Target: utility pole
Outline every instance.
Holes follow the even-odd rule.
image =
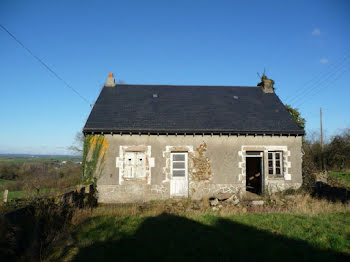
[[[321,165],[322,171],[324,170],[324,166],[323,151],[323,134],[322,119],[322,109],[320,106],[320,135],[321,151]]]

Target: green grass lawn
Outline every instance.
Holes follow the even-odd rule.
[[[350,171],[346,172],[341,172],[331,171],[330,173],[329,171],[329,176],[335,179],[340,183],[347,187],[350,187]]]
[[[9,191],[8,196],[8,201],[9,201],[17,199],[21,199],[26,198],[26,192],[24,191]]]
[[[108,216],[92,217],[75,227],[70,241],[64,241],[64,246],[56,249],[56,256],[63,255],[59,259],[66,261],[146,261],[150,260],[157,261],[294,261],[350,261],[350,213],[332,214],[327,214],[315,216],[284,214],[247,214],[227,216],[221,216],[212,214],[196,215],[188,217],[166,214],[153,217],[144,217],[138,216],[128,217]]]
[[[15,183],[15,181],[11,180],[1,179],[0,177],[0,185],[7,185],[5,184]]]
[[[21,191],[22,190],[18,191],[9,191],[8,196],[8,201],[14,200],[17,199],[25,199],[32,195],[25,191]],[[45,188],[40,190],[40,194],[46,195],[45,194],[53,193],[58,190],[54,188]],[[1,198],[1,200],[4,192],[4,191],[0,191]]]

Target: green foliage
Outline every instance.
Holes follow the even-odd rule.
[[[310,192],[312,191],[316,181],[316,177],[315,175],[318,171],[316,166],[314,157],[312,153],[312,149],[311,148],[312,144],[309,143],[309,141],[304,141],[302,146],[304,152],[302,166],[302,174],[303,182],[302,186],[304,190]]]
[[[344,186],[346,186],[346,182],[348,177],[346,171],[350,171],[350,129],[346,129],[340,134],[333,137],[328,143],[324,143],[323,152],[323,156],[327,170],[336,171],[344,171],[342,172],[329,172],[330,176],[335,179],[341,179],[337,182],[341,181],[345,182]],[[304,139],[303,144],[303,149],[305,153],[303,157],[303,176],[305,172],[308,174],[310,179],[314,179],[312,174],[316,173],[321,170],[322,149],[320,141],[317,139],[312,139]]]
[[[87,170],[87,157],[90,147],[90,140],[92,136],[93,135],[86,135],[84,140],[83,149],[82,169],[82,181],[83,183],[89,179],[88,177]]]
[[[38,198],[29,202],[23,207],[11,210],[11,216],[5,216],[0,213],[0,261],[43,261],[43,254],[51,243],[67,228],[70,226],[71,220],[75,210],[72,206],[61,202],[57,202],[54,198]]]
[[[340,172],[332,171],[328,173],[328,176],[333,178],[333,179],[337,180],[337,182],[343,185],[344,185],[344,187],[350,188],[350,171],[346,172]]]
[[[87,135],[84,140],[83,161],[83,177],[82,182],[85,184],[96,184],[97,179],[99,175],[101,175],[103,168],[104,163],[103,163],[103,159],[105,152],[105,140],[104,136],[100,135]],[[98,163],[100,165],[99,171],[97,169]],[[99,163],[101,159],[102,163]]]
[[[326,164],[334,170],[338,171],[343,170],[350,169],[350,129],[346,129],[342,134],[334,136],[329,144],[326,146],[325,151]]]
[[[285,105],[285,107],[287,110],[295,120],[301,129],[305,130],[305,126],[306,122],[305,118],[302,118],[300,112],[297,110],[299,109],[293,108],[289,105]]]

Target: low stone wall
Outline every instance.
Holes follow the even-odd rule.
[[[282,180],[273,181],[275,180],[269,180],[267,185],[265,187],[265,193],[275,193],[283,191],[289,189],[297,189],[301,187],[302,183],[295,183],[285,182],[284,180],[280,181]]]
[[[169,183],[165,183],[160,185],[135,184],[121,185],[98,185],[97,190],[98,202],[103,203],[115,203],[146,202],[152,200],[164,200],[170,198],[169,187]],[[223,193],[240,194],[244,191],[241,184],[215,184],[203,182],[190,182],[189,189],[189,198],[196,200],[200,200],[204,198],[209,198],[216,194]]]
[[[103,203],[119,203],[142,202],[146,202],[152,200],[158,200],[165,199],[169,198],[169,188],[163,185],[136,184],[128,184],[126,185],[97,185],[97,190],[98,202]]]
[[[215,184],[204,181],[200,181],[202,182],[190,182],[189,186],[190,190],[190,198],[194,200],[200,200],[204,198],[209,198],[216,194],[221,194],[219,193],[226,194],[224,193],[236,194],[241,195],[244,190],[242,184]]]
[[[65,205],[69,205],[80,208],[89,207],[94,207],[97,205],[97,201],[95,189],[93,185],[84,185],[80,186],[77,186],[76,188],[61,195],[56,197],[56,203],[60,203]]]

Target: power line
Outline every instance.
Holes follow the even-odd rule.
[[[347,71],[347,69],[343,70],[344,69],[340,68],[341,69],[335,72],[331,76],[324,80],[324,82],[318,85],[317,85],[310,89],[305,92],[302,97],[301,97],[294,103],[299,104],[300,102],[301,101],[305,101],[303,100],[308,99],[309,96],[314,95],[318,92],[327,87],[331,84],[335,82],[339,77]],[[338,74],[339,73],[341,74]],[[327,86],[324,86],[325,85]]]
[[[345,63],[341,66],[340,66],[324,79],[321,80],[316,83],[312,86],[309,87],[309,89],[305,90],[305,92],[295,99],[293,103],[295,102],[298,103],[301,101],[299,100],[303,100],[314,93],[315,90],[322,89],[322,85],[325,83],[329,82],[331,83],[335,81],[337,79],[336,75],[344,69],[342,68],[348,64],[348,63],[349,62]],[[335,77],[336,79],[334,79]],[[346,72],[346,69],[345,70]]]
[[[294,94],[295,95],[287,99],[288,102],[289,100],[289,103],[303,95],[306,89],[307,90],[309,86],[313,86],[317,83],[321,82],[328,76],[333,74],[348,58],[349,55],[344,55],[346,56],[342,56],[341,59],[337,59],[337,62],[334,63],[327,67],[330,69],[328,72],[322,71],[320,72],[304,84],[302,88],[298,89]]]
[[[318,86],[319,88],[314,90],[314,91],[319,92],[323,89],[325,89],[332,85],[331,84],[336,82],[346,71],[347,73],[347,69],[345,69],[332,79],[332,81],[327,84],[323,86]],[[298,100],[297,106],[301,106],[302,105],[309,100],[307,98],[306,96],[306,100],[304,96],[299,102]],[[315,96],[315,93],[314,94]]]
[[[74,88],[69,84],[60,76],[44,62],[38,57],[28,48],[19,40],[5,27],[1,24],[0,23],[0,27],[12,38],[23,48],[34,58],[43,66],[50,72],[59,80],[62,82],[77,95],[84,101],[88,104],[90,105],[89,101]]]
[[[328,80],[330,78],[335,74],[339,72],[343,67],[345,65],[349,62],[347,61],[350,57],[349,55],[345,55],[347,56],[342,57],[342,60],[335,63],[331,66],[329,67],[334,67],[325,73],[321,73],[320,77],[316,77],[319,79],[315,79],[315,82],[309,81],[310,85],[306,85],[302,88],[297,91],[291,98],[287,99],[288,103],[292,103],[297,101],[298,99],[306,97],[305,96],[305,94],[318,87],[319,84],[323,82]]]
[[[316,94],[315,92],[319,91],[324,88],[324,85],[330,84],[335,82],[339,77],[337,75],[340,71],[341,75],[340,73],[341,76],[346,70],[347,69],[343,70],[341,67],[336,70],[330,75],[325,79],[322,79],[322,81],[318,81],[318,83],[308,89],[303,93],[296,99],[292,102],[291,103],[297,104],[302,103],[300,102],[306,100],[311,96],[312,96]]]

